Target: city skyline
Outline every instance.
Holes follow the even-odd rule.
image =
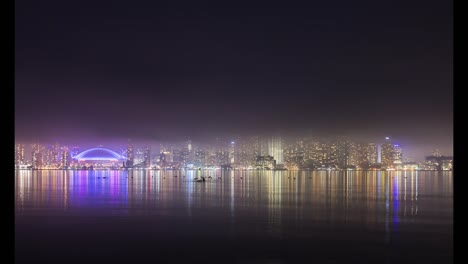
[[[14,162],[5,165],[14,167],[15,261],[21,263],[257,263],[449,263],[453,262],[454,112],[454,6],[452,0],[217,1],[111,0],[14,0]]]
[[[299,134],[330,135],[345,135],[362,139],[389,136],[419,145],[429,142],[444,150],[453,146],[452,6],[450,2],[434,1],[415,2],[393,1],[382,6],[371,2],[304,3],[287,7],[273,3],[231,7],[222,4],[200,7],[190,1],[182,4],[146,2],[142,5],[127,5],[117,1],[80,1],[71,7],[60,1],[48,0],[39,4],[35,1],[20,0],[16,3],[15,66],[15,136],[18,141],[66,141],[85,137],[89,140],[125,139],[167,141],[189,138],[198,141],[223,136],[281,133],[286,136]]]
[[[128,140],[125,145],[123,141],[116,145],[69,144],[57,142],[53,143],[37,142],[29,145],[19,143],[15,145],[15,165],[35,164],[36,155],[40,155],[42,162],[34,167],[40,167],[44,164],[54,164],[55,168],[61,167],[68,168],[70,163],[94,149],[101,149],[109,152],[124,163],[115,163],[112,167],[131,167],[137,164],[143,168],[161,168],[167,166],[171,168],[220,167],[227,166],[235,168],[256,168],[259,158],[265,157],[275,163],[272,168],[296,169],[325,168],[365,168],[378,166],[384,168],[402,168],[406,165],[419,164],[425,164],[427,156],[454,156],[451,154],[434,147],[421,158],[413,156],[407,147],[388,137],[380,141],[373,142],[355,141],[345,137],[326,138],[310,137],[293,137],[286,138],[278,136],[261,137],[255,136],[227,140],[213,139],[211,143],[206,142],[202,143],[190,140],[175,142],[167,142],[150,144]]]
[[[138,145],[146,145],[151,146],[154,150],[159,150],[162,145],[171,144],[176,145],[191,140],[190,137],[186,137],[175,140],[169,140],[165,141],[157,140],[145,140],[116,138],[114,139],[83,139],[67,140],[61,139],[43,141],[35,140],[23,140],[25,141],[16,140],[16,143],[25,144],[29,150],[32,144],[38,143],[47,145],[51,145],[59,142],[66,145],[73,146],[79,145],[85,148],[89,148],[103,146],[114,149],[122,148],[128,141],[131,141]],[[404,146],[406,157],[412,160],[420,162],[424,161],[425,157],[437,149],[440,152],[448,156],[453,156],[453,144],[448,145],[444,144],[431,142],[432,144],[413,142],[407,140],[395,139],[392,137],[388,137],[397,144]],[[343,136],[326,136],[322,137],[318,136],[282,136],[281,139],[289,141],[294,141],[300,139],[333,141],[339,138],[345,138],[348,140],[359,143],[374,143],[379,145],[385,143],[387,136],[383,137],[379,137],[375,136],[371,137],[364,137],[364,139],[359,139]],[[205,146],[213,144],[221,140],[224,144],[229,145],[230,142],[238,140],[259,137],[257,134],[252,136],[233,136],[215,137],[210,139],[200,140],[192,140],[199,146]],[[275,136],[267,136],[271,137]]]

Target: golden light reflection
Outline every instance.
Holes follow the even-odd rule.
[[[453,177],[451,172],[389,171],[253,171],[231,170],[181,171],[148,171],[143,170],[125,171],[103,171],[17,170],[15,174],[15,207],[17,215],[25,215],[44,212],[58,214],[63,211],[79,213],[84,210],[105,214],[156,214],[161,216],[175,214],[190,218],[205,217],[207,213],[215,217],[229,216],[232,227],[243,217],[265,224],[264,229],[272,236],[281,236],[285,227],[300,229],[312,224],[319,224],[325,221],[332,226],[346,225],[360,223],[370,229],[379,229],[384,231],[389,242],[402,223],[416,223],[421,212],[432,212],[436,210],[447,210],[453,203]],[[194,181],[195,177],[206,177],[204,182]],[[438,200],[430,197],[443,197]]]

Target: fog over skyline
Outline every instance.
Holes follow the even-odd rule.
[[[126,1],[97,1],[16,0],[15,5],[15,141],[20,142],[54,142],[89,145],[125,144],[128,138],[157,146],[161,142],[183,141],[189,138],[196,142],[206,142],[217,137],[230,138],[277,134],[284,136],[314,136],[323,137],[344,136],[364,142],[377,142],[387,136],[401,143],[413,155],[419,159],[436,147],[449,156],[453,151],[453,2],[440,0],[375,2],[334,0],[323,2],[304,1],[295,4],[270,2],[202,3],[191,1],[134,1],[131,5]]]

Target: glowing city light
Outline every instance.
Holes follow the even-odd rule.
[[[80,160],[105,160],[114,161],[126,159],[126,157],[119,154],[111,150],[104,148],[93,148],[82,152],[81,153],[77,155],[72,157],[73,159]],[[102,151],[111,155],[112,157],[93,156],[87,155],[95,151]]]

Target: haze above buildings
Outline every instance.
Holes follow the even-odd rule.
[[[18,0],[15,4],[15,134],[16,142],[70,142],[111,145],[129,139],[161,143],[183,141],[190,137],[194,142],[208,141],[219,136],[225,137],[279,134],[286,136],[348,136],[362,142],[374,142],[388,135],[420,158],[437,148],[450,156],[453,146],[453,55],[452,1],[393,1],[386,3],[375,1],[306,1],[294,4],[267,2],[237,2],[233,5],[220,2],[207,5],[196,1],[149,1],[133,4],[117,1],[40,1]]]

